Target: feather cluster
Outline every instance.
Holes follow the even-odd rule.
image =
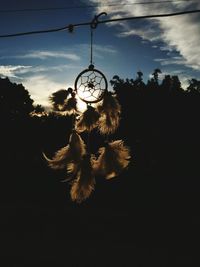
[[[94,173],[93,170],[92,166],[93,162],[93,159],[91,155],[88,154],[83,157],[81,163],[80,161],[79,167],[77,171],[76,178],[72,183],[71,191],[70,192],[72,201],[77,201],[75,202],[80,203],[88,198],[91,194],[94,189],[95,183]]]
[[[121,140],[117,140],[106,144],[106,146],[99,149],[99,156],[97,160],[95,160],[94,165],[94,170],[95,174],[105,176],[106,179],[110,179],[118,175],[122,172],[122,170],[128,166],[130,159],[130,151],[128,147],[124,146],[123,141]]]
[[[106,91],[102,103],[96,108],[89,105],[87,106],[87,110],[82,114],[76,123],[77,124],[72,126],[77,129],[72,131],[69,140],[69,144],[57,151],[52,159],[47,158],[45,154],[43,154],[49,165],[52,169],[65,169],[67,172],[67,178],[62,182],[71,181],[71,188],[70,193],[72,201],[80,203],[87,199],[91,194],[95,187],[95,176],[103,176],[107,179],[113,178],[121,173],[124,169],[128,167],[130,160],[130,152],[129,148],[125,146],[122,140],[118,140],[106,143],[105,147],[101,147],[98,152],[98,156],[97,158],[93,155],[87,153],[86,146],[79,133],[86,131],[87,132],[91,132],[94,128],[98,127],[99,132],[103,135],[113,134],[119,126],[121,109],[119,102],[111,92]],[[74,118],[73,122],[75,122],[78,112],[75,94],[72,88],[68,88],[67,92],[61,92],[57,95],[53,94],[52,102],[56,99],[60,100],[64,93],[65,98],[62,102],[56,101],[62,106],[62,110],[68,114],[73,114]]]
[[[102,104],[98,106],[98,110],[101,115],[99,122],[98,129],[99,127],[99,132],[104,135],[111,134],[113,134],[119,126],[119,124],[120,118],[119,118],[121,111],[121,107],[117,99],[113,96],[111,92],[106,91],[104,97]]]
[[[120,117],[114,113],[109,113],[111,114],[102,114],[102,115],[99,120],[99,124],[98,126],[99,132],[103,135],[107,135],[112,134],[116,131],[119,126]]]
[[[69,169],[70,167],[71,171],[70,173],[71,175],[75,172],[72,167],[72,166],[76,166],[81,160],[83,156],[86,152],[86,147],[84,142],[80,136],[76,131],[73,131],[71,135],[69,140],[69,144],[66,146],[57,151],[52,159],[47,158],[45,154],[43,153],[44,156],[47,161],[49,166],[53,169],[63,169],[65,168]]]
[[[95,128],[98,126],[99,117],[100,117],[99,113],[98,112],[94,107],[90,106],[88,106],[86,111],[82,114],[78,122],[77,123],[77,130],[78,132],[82,132],[85,131],[90,132]]]
[[[65,112],[65,113],[70,115],[74,113],[74,112],[78,112],[77,105],[77,100],[75,96],[75,93],[71,93],[71,97],[67,99],[63,109]]]
[[[57,91],[52,94],[49,98],[49,99],[53,106],[54,110],[55,111],[60,112],[64,111],[64,107],[68,97],[70,93],[70,90],[61,89]]]

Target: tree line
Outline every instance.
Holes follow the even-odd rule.
[[[112,187],[108,186],[108,195],[104,194],[104,198],[108,199],[114,187],[118,189],[113,193],[115,201],[119,201],[119,197],[125,201],[130,201],[133,191],[135,196],[143,195],[146,200],[153,192],[156,197],[163,190],[183,190],[198,191],[200,187],[199,178],[200,171],[199,166],[200,132],[199,128],[200,102],[200,81],[193,79],[189,79],[187,88],[183,89],[178,76],[167,75],[162,79],[158,78],[161,73],[160,69],[155,69],[150,78],[145,84],[142,71],[137,72],[136,78],[123,79],[116,74],[110,82],[111,86],[119,101],[122,108],[122,114],[118,131],[114,134],[113,138],[123,138],[131,150],[133,159],[128,171],[114,181]],[[57,113],[67,97],[65,88],[53,93],[49,99],[52,109],[48,113],[42,105],[35,105],[27,89],[21,84],[12,83],[9,79],[0,78],[0,105],[1,127],[1,137],[0,141],[2,170],[1,186],[3,199],[28,199],[36,201],[59,201],[66,198],[65,190],[67,186],[59,182],[65,173],[56,173],[48,168],[42,156],[43,151],[51,157],[55,151],[67,144],[71,129],[72,117]],[[99,181],[100,186],[96,193],[96,199],[102,199],[99,191],[106,186],[103,181]],[[95,142],[101,142],[98,133],[94,131],[91,136]],[[154,198],[150,198],[153,203]]]

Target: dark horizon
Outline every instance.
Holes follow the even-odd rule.
[[[1,121],[3,126],[1,130],[1,164],[2,168],[1,191],[1,211],[2,215],[1,226],[2,241],[7,254],[10,250],[13,255],[12,259],[7,258],[7,262],[11,262],[9,266],[28,266],[53,262],[57,266],[127,266],[141,266],[152,263],[161,266],[167,266],[174,262],[178,264],[188,263],[191,267],[198,259],[196,254],[199,234],[199,203],[200,199],[199,164],[200,133],[198,123],[200,111],[200,82],[196,80],[191,80],[187,90],[182,89],[178,77],[167,76],[158,83],[158,69],[147,83],[143,83],[141,73],[133,80],[122,79],[116,75],[111,82],[122,109],[120,125],[116,133],[111,136],[110,140],[123,139],[126,145],[130,147],[132,159],[128,169],[124,171],[117,177],[107,181],[102,177],[97,177],[95,189],[89,198],[81,204],[73,203],[70,198],[70,185],[60,182],[67,175],[65,170],[55,171],[50,169],[42,155],[42,151],[52,158],[56,151],[67,144],[71,130],[71,116],[62,116],[52,112],[47,116],[29,116],[34,108],[29,93],[20,85],[13,84],[7,79],[0,79],[0,97]],[[91,135],[91,148],[94,152],[104,143],[104,139],[95,129]],[[86,141],[87,137],[83,134],[82,138]]]

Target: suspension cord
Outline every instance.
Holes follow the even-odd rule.
[[[90,47],[91,45],[90,50],[90,64],[93,64],[93,29],[94,28],[90,27],[90,40],[91,38],[90,42],[91,40]]]

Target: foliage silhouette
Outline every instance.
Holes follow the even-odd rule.
[[[190,81],[189,79],[189,85],[187,89],[187,93],[188,91],[191,95],[192,94],[198,95],[200,92],[200,81],[199,81],[195,79],[191,79]]]
[[[34,107],[34,111],[37,115],[38,112],[38,114],[44,112],[45,110],[45,109],[42,105],[38,104]]]
[[[113,90],[116,94],[122,108],[122,117],[120,123],[120,127],[114,137],[123,138],[130,147],[133,152],[133,166],[130,168],[129,175],[133,170],[139,173],[152,173],[165,170],[165,174],[163,173],[161,181],[147,182],[151,189],[157,188],[162,184],[167,183],[169,188],[170,181],[175,175],[174,182],[177,188],[181,174],[184,176],[190,172],[194,174],[194,180],[197,176],[194,172],[200,173],[197,164],[198,160],[197,149],[199,146],[199,131],[197,123],[200,112],[199,108],[200,94],[200,81],[193,79],[189,80],[189,84],[186,90],[183,89],[179,80],[178,76],[165,75],[162,81],[159,81],[159,76],[160,70],[156,69],[153,73],[153,78],[145,83],[143,80],[143,73],[139,71],[134,79],[123,79],[116,75],[112,78],[111,83]],[[15,166],[19,173],[23,170],[24,175],[33,176],[29,169],[32,164],[36,164],[37,168],[37,177],[35,182],[38,186],[45,181],[38,177],[41,177],[40,173],[46,172],[59,178],[55,183],[57,183],[62,177],[47,169],[41,155],[41,151],[46,151],[48,155],[52,156],[54,152],[67,143],[71,131],[72,119],[70,116],[62,116],[54,112],[42,113],[44,108],[41,105],[33,106],[33,102],[27,90],[21,85],[13,84],[7,79],[0,79],[0,99],[1,121],[6,125],[1,132],[1,159],[5,168],[8,168],[11,163]],[[63,89],[52,94],[50,98],[53,105],[54,109],[60,109],[64,104],[68,94],[67,90]],[[92,134],[94,142],[92,142],[93,150],[97,149],[103,142],[95,132]],[[41,113],[42,117],[34,116],[28,116],[32,111]],[[7,179],[15,180],[11,169]],[[18,185],[20,188],[24,181],[23,175],[20,175],[22,180]],[[166,179],[167,173],[174,173],[170,178]],[[189,188],[197,189],[197,187],[193,188],[192,183]],[[198,184],[198,180],[195,180],[194,184]],[[187,163],[182,166],[183,162]]]
[[[7,78],[5,79],[0,79],[0,108],[1,114],[5,114],[4,115],[14,119],[17,117],[23,116],[27,116],[34,109],[33,106],[33,101],[30,97],[29,93],[24,87],[22,84],[19,84],[11,83],[9,79]]]
[[[97,179],[98,184],[92,197],[82,205],[78,207],[72,203],[66,193],[67,185],[60,182],[66,176],[62,171],[56,172],[48,168],[42,156],[42,150],[50,157],[60,148],[67,145],[71,129],[72,121],[71,116],[62,116],[55,112],[46,112],[41,117],[28,115],[35,110],[40,112],[44,110],[39,106],[34,107],[28,92],[22,85],[13,84],[7,79],[0,79],[0,115],[1,121],[0,156],[1,168],[0,191],[1,207],[6,207],[10,202],[14,208],[18,205],[27,208],[15,209],[1,209],[3,214],[1,222],[5,240],[9,240],[9,247],[13,240],[13,235],[23,236],[28,243],[34,242],[31,248],[34,252],[39,243],[35,235],[41,236],[47,243],[46,255],[49,255],[49,241],[55,244],[62,244],[65,256],[67,239],[70,245],[76,243],[86,244],[93,242],[101,251],[108,240],[109,254],[113,247],[109,244],[114,244],[116,254],[116,243],[122,247],[127,248],[131,247],[133,243],[143,248],[148,246],[178,249],[185,244],[194,244],[195,237],[199,239],[198,231],[199,225],[193,224],[194,214],[198,214],[200,199],[200,170],[199,166],[200,136],[199,122],[200,110],[200,81],[191,78],[185,91],[182,87],[178,76],[166,75],[163,79],[159,79],[159,71],[154,71],[154,77],[145,83],[140,70],[135,78],[123,79],[116,75],[110,82],[122,108],[120,127],[112,139],[123,139],[127,145],[131,148],[133,161],[128,171],[109,183],[105,183],[102,179]],[[91,134],[92,141],[90,150],[95,151],[102,145],[103,141],[95,131]],[[59,94],[59,104],[64,104],[66,92]],[[44,251],[42,246],[40,253],[42,256]],[[190,235],[193,229],[195,234]]]

